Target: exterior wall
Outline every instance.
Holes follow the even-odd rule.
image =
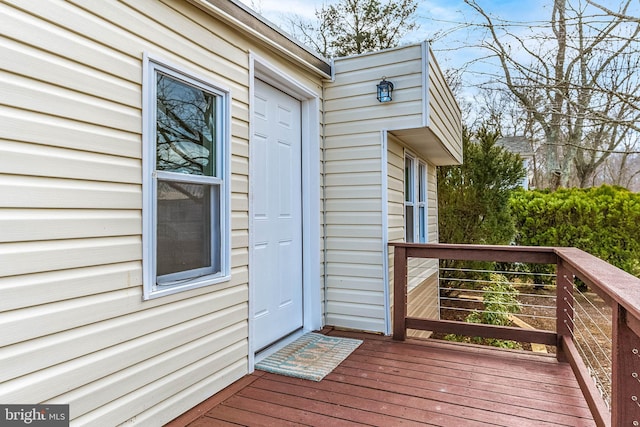
[[[383,218],[384,188],[382,130],[392,128],[410,128],[422,126],[424,122],[424,94],[422,45],[415,45],[360,56],[336,59],[334,63],[335,80],[325,86],[325,136],[324,145],[325,173],[326,275],[325,280],[326,324],[385,333],[387,326],[385,275],[385,218]],[[380,104],[376,98],[376,86],[384,76],[392,76],[395,87],[392,104]]]
[[[426,152],[446,152],[445,158],[450,159],[449,148],[441,145],[460,143],[455,137],[456,129],[443,137],[450,138],[444,142],[437,139],[428,124],[430,90],[442,91],[441,99],[448,104],[445,109],[457,107],[447,87],[439,88],[442,78],[430,86],[427,44],[417,44],[364,55],[336,59],[334,63],[334,80],[325,86],[325,175],[326,265],[326,322],[330,325],[384,332],[388,326],[385,308],[389,292],[387,285],[386,241],[404,240],[404,146],[418,145],[421,149],[415,153],[428,163],[429,185],[429,241],[437,242],[437,205],[435,201],[435,168],[428,157],[420,154]],[[437,262],[416,260],[411,262],[412,288],[430,279],[429,289],[436,289]],[[393,102],[381,103],[376,100],[376,86],[385,76],[394,83]],[[445,127],[457,116],[453,115],[438,123]],[[385,133],[389,139],[389,150],[381,146]],[[393,137],[396,133],[406,138],[409,142]],[[429,298],[437,300],[432,291]],[[433,60],[434,70],[440,71]],[[437,105],[433,109],[440,111],[441,106]]]
[[[420,47],[413,46],[387,52],[337,59],[334,64],[335,81],[325,85],[325,205],[326,235],[326,323],[331,325],[386,333],[387,324],[384,258],[386,251],[384,244],[383,191],[383,175],[382,130],[391,126],[416,126],[422,119]],[[396,86],[404,88],[394,92],[394,103],[380,104],[376,98],[376,86],[384,75],[393,75]]]
[[[382,236],[380,148],[380,134],[375,132],[356,135],[328,135],[325,140],[325,212],[326,242],[325,257],[326,263],[325,292],[326,303],[325,312],[326,324],[365,330],[385,331],[384,273],[382,263]]]
[[[463,158],[461,137],[462,133],[461,111],[433,55],[433,53],[429,48],[428,53],[428,87],[429,119],[428,124],[430,129],[436,137],[440,140],[459,163],[461,163]]]
[[[334,63],[335,81],[326,85],[326,111],[327,135],[349,135],[360,134],[365,131],[376,132],[382,129],[403,129],[424,126],[424,102],[426,93],[423,80],[424,63],[422,59],[422,45],[412,45],[385,51],[344,58],[337,58]],[[393,102],[387,103],[379,103],[376,98],[376,86],[385,76],[394,83]]]
[[[35,2],[15,0],[0,3],[3,69],[0,90],[12,104],[0,107],[0,364],[0,403],[70,403],[72,425],[113,425],[134,421],[142,425],[161,425],[248,373],[248,226],[249,50],[257,53],[320,92],[321,79],[299,69],[191,4],[176,0],[86,1],[82,0]],[[142,162],[142,54],[146,51],[231,89],[231,184],[232,281],[147,301],[142,301]]]
[[[404,148],[398,139],[391,136],[388,138],[387,155],[388,164],[387,169],[388,214],[388,240],[390,243],[397,242],[403,242],[405,239],[404,200],[405,202],[404,188],[405,175],[404,170]],[[390,265],[392,267],[393,255],[393,248],[390,248]],[[394,276],[390,273],[390,282]],[[429,233],[433,227],[429,227],[428,229]]]
[[[408,314],[429,318],[439,318],[438,278],[438,260],[410,259],[408,265]],[[404,168],[405,148],[399,139],[389,136],[387,152],[388,163],[387,168],[388,220],[388,242],[401,242],[405,240],[404,197]],[[427,175],[428,243],[434,243],[438,241],[437,232],[438,228],[437,209],[437,182],[436,167],[427,162]],[[393,248],[390,248],[388,261],[389,269],[389,288],[390,302],[393,302]]]

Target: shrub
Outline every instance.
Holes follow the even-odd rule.
[[[437,181],[438,191],[439,242],[448,243],[500,244],[509,244],[513,238],[515,229],[509,210],[511,194],[525,174],[521,158],[496,145],[499,133],[482,128],[472,135],[466,128],[463,134],[463,142],[464,164],[460,165],[439,167]]]
[[[544,191],[518,191],[513,193],[510,202],[511,211],[514,218],[517,232],[515,242],[519,245],[576,247],[592,254],[630,273],[640,277],[640,242],[637,238],[640,234],[640,195],[618,187],[602,186],[588,189],[561,189],[554,192]]]
[[[463,133],[463,148],[464,164],[460,165],[439,167],[437,180],[438,196],[439,242],[446,243],[487,244],[508,244],[512,242],[515,231],[514,223],[509,210],[510,196],[525,175],[522,158],[495,144],[501,133],[486,127],[482,127],[473,133],[466,128]],[[475,272],[466,272],[447,270],[444,276],[455,279],[486,279],[485,275],[474,271],[479,270],[493,270],[493,262],[466,262],[450,260],[440,260],[440,266],[444,269],[469,269]],[[449,282],[456,287],[466,287],[462,284],[453,280]]]

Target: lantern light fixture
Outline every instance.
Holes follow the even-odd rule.
[[[383,77],[382,80],[377,86],[377,98],[379,102],[383,103],[392,101],[392,94],[394,87],[392,82],[386,80],[386,77]]]

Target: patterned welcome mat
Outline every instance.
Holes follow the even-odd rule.
[[[308,333],[256,364],[256,369],[284,375],[316,381],[320,381],[353,352],[362,342],[361,340],[328,336],[316,333]]]

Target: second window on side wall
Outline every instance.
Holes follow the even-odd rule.
[[[405,157],[405,238],[406,242],[415,242],[424,243],[428,242],[427,227],[428,216],[427,211],[427,167],[425,163],[416,159],[414,156],[407,154]]]

